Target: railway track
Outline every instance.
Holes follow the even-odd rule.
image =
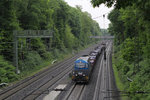
[[[50,70],[45,71],[45,72],[40,74],[37,76],[33,77],[29,79],[24,82],[24,81],[19,84],[15,87],[8,90],[9,91],[4,91],[4,92],[0,94],[0,96],[2,99],[6,99],[4,98],[7,97],[10,95],[14,94],[19,90],[27,86],[33,82],[37,81],[43,77],[46,75],[44,74],[47,74],[51,72],[54,72],[52,71],[59,69],[59,67],[60,67],[64,64],[66,64],[64,63],[66,62],[62,63],[62,65],[59,65],[55,68],[57,69],[54,69],[54,68],[49,71]],[[7,94],[8,95],[5,94],[6,92]],[[8,94],[8,92],[9,92],[9,93]],[[5,96],[4,97],[4,95],[5,95]]]
[[[84,90],[85,86],[85,84],[78,84],[74,83],[66,95],[63,99],[64,100],[81,100],[82,94]]]
[[[68,90],[71,91],[66,93],[68,94],[62,94],[66,96],[65,97],[63,100],[119,100],[121,99],[115,97],[120,95],[114,91],[117,91],[117,89],[114,76],[112,65],[112,56],[111,58],[112,52],[112,44],[110,41],[108,44],[107,42],[106,57],[106,61],[104,58],[104,53],[102,53],[97,62],[94,68],[94,70],[93,74],[91,78],[92,79],[90,84],[84,86],[84,87],[85,88],[81,87],[76,90],[74,86],[74,85]],[[56,100],[61,100],[60,98]],[[80,93],[80,95],[77,94]],[[77,91],[79,92],[76,92]],[[73,99],[74,98],[76,99]]]
[[[75,84],[71,85],[67,91],[65,91],[59,96],[61,97],[57,96],[59,97],[55,100],[112,100],[112,93],[108,90],[114,89],[112,83],[116,80],[113,80],[112,75],[113,72],[111,68],[112,67],[111,64],[111,56],[110,58],[111,52],[111,46],[109,43],[107,50],[106,49],[107,53],[107,58],[105,61],[104,58],[104,53],[102,53],[102,54],[99,58],[96,64],[94,69],[93,76],[92,76],[89,84],[87,85],[79,85],[79,86]],[[63,97],[64,96],[66,97]]]
[[[112,82],[116,80],[112,80],[112,74],[111,70],[114,70],[110,68],[112,67],[111,64],[112,64],[111,61],[111,57],[112,43],[110,43],[107,48],[106,51],[107,55],[106,53],[106,59],[105,61],[104,56],[102,57],[100,66],[99,71],[98,77],[97,80],[95,89],[94,93],[93,100],[112,100],[112,93],[109,91],[113,89],[112,86]]]
[[[111,92],[111,90],[113,90],[117,87],[113,85],[115,84],[115,83],[112,66],[111,59],[111,55],[112,45],[110,44],[108,44],[108,48],[106,49],[107,53],[106,58],[107,58],[105,61],[104,57],[104,53],[102,53],[102,54],[99,58],[96,64],[95,68],[96,68],[95,72],[97,72],[98,69],[98,74],[96,73],[93,74],[95,75],[93,76],[98,77],[94,80],[92,77],[92,81],[98,80],[95,83],[95,86],[92,82],[92,87],[91,85],[90,87],[91,84],[87,85],[80,85],[74,84],[70,86],[70,88],[58,97],[56,100],[120,100],[118,99],[113,99],[114,93]],[[64,98],[63,96],[64,94]]]
[[[43,84],[34,91],[27,95],[22,99],[27,100],[32,100],[36,98],[44,92],[44,91],[39,93],[40,90],[46,90],[56,83],[58,81],[63,78],[61,77],[67,74],[67,76],[70,71],[71,73],[72,68],[70,67],[71,68],[67,68],[54,78],[51,80],[50,80],[44,84]],[[73,65],[73,64],[72,63],[72,65]]]
[[[107,62],[108,62],[107,68],[107,72],[111,74],[108,74],[107,78],[108,76],[108,82],[107,83],[108,87],[106,91],[107,94],[104,98],[104,100],[120,100],[120,98],[118,90],[116,84],[114,80],[115,80],[114,74],[112,66],[112,54],[110,50],[109,53]]]
[[[106,86],[106,83],[105,85],[104,81],[106,78],[104,74],[105,74],[105,70],[104,66],[106,65],[104,58],[104,53],[102,56],[101,62],[99,67],[101,67],[99,69],[98,76],[95,89],[94,93],[93,100],[101,100],[99,99],[103,97],[103,93],[102,92]],[[106,51],[107,51],[109,47],[107,47]],[[106,74],[107,74],[107,73],[106,72]]]
[[[115,98],[113,97],[117,95],[118,96],[120,95],[114,91],[117,91],[117,86],[116,88],[115,80],[113,72],[112,63],[112,55],[111,57],[112,51],[112,43],[110,43],[106,51],[107,52],[106,59],[107,60],[103,60],[103,62],[102,67],[101,65],[103,72],[102,70],[101,74],[100,78],[101,76],[101,81],[97,83],[100,84],[99,87],[100,88],[94,91],[99,93],[97,94],[95,94],[94,99],[95,100],[120,100],[120,98]]]
[[[6,93],[8,94],[3,93],[5,94],[0,95],[1,100],[2,99],[6,99],[10,97],[11,96],[16,96],[16,93],[20,91],[22,91],[22,93],[18,93],[20,94],[16,97],[19,99],[20,99],[26,95],[30,95],[28,94],[35,89],[40,88],[35,86],[40,86],[36,84],[39,83],[37,84],[41,84],[46,83],[51,80],[53,79],[53,77],[58,75],[60,75],[56,73],[55,75],[54,71],[58,71],[62,68],[65,70],[66,69],[62,67],[64,67],[67,65],[68,65],[67,67],[67,69],[69,65],[70,67],[70,64],[68,63],[64,63],[61,65],[57,65],[59,66],[55,69],[48,71],[47,71],[44,73],[43,73],[36,77],[27,81],[24,83],[14,88],[13,88]],[[31,84],[33,85],[29,87],[30,84]],[[45,79],[50,79],[48,80],[43,80]],[[74,60],[76,57],[73,59],[70,60]],[[10,98],[13,99],[13,98],[14,97]],[[22,89],[25,88],[24,90]],[[51,78],[48,78],[49,77]]]
[[[111,97],[111,93],[108,91],[111,90],[111,79],[110,66],[110,61],[111,47],[112,47],[110,43],[110,47],[107,51],[107,59],[105,65],[105,81],[104,79],[105,83],[105,92],[104,90],[105,97],[104,95],[103,99],[108,100],[112,99],[108,97]]]
[[[82,51],[82,52],[75,56],[71,58],[66,60],[67,61],[61,62],[59,63],[54,65],[53,67],[43,71],[31,77],[24,80],[13,86],[9,87],[3,91],[1,92],[0,93],[0,99],[3,100],[3,99],[10,100],[17,100],[26,99],[30,99],[30,100],[35,98],[38,96],[34,94],[38,94],[38,95],[44,92],[45,90],[54,84],[61,79],[64,75],[69,73],[71,71],[72,67],[69,67],[74,63],[70,63],[70,62],[74,62],[74,60],[80,56],[82,55],[80,54],[86,53],[93,49],[93,48],[98,45],[95,45],[90,48],[90,49]],[[39,93],[37,92],[39,92],[39,91],[43,91]]]

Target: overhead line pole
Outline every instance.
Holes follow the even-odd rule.
[[[16,68],[16,73],[18,74],[19,73],[18,62],[18,38],[48,38],[53,37],[52,32],[53,34],[53,31],[47,30],[29,30],[19,31],[15,30],[13,31],[14,39],[14,65]]]

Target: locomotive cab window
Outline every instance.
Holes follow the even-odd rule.
[[[88,68],[88,64],[84,63],[77,63],[75,64],[76,68]]]

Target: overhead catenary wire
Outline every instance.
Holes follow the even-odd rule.
[[[103,20],[104,28],[105,30],[105,15],[103,15]]]
[[[105,30],[105,19],[106,15],[110,13],[111,12],[106,12],[108,13],[105,13],[101,15],[91,19],[95,19],[103,17],[103,25]],[[103,35],[105,33],[103,30]]]
[[[106,12],[108,13],[105,13],[102,15],[92,18],[93,19],[95,19],[103,17],[110,13],[111,12]]]

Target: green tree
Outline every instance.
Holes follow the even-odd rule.
[[[5,65],[5,66],[9,66],[10,70],[9,75],[7,75],[6,69],[0,67],[3,79],[5,79],[0,82],[10,82],[10,75],[15,76],[14,70],[14,66],[12,66],[13,58],[13,30],[53,30],[53,38],[51,39],[29,38],[18,38],[18,42],[19,68],[22,71],[28,71],[36,69],[37,66],[41,65],[41,63],[47,60],[59,58],[64,52],[68,53],[68,51],[77,50],[82,46],[83,47],[90,43],[95,42],[95,39],[90,39],[89,36],[95,35],[99,35],[101,34],[99,26],[96,22],[92,20],[90,15],[86,12],[82,12],[81,8],[79,6],[75,8],[70,7],[67,3],[62,0],[3,0],[1,1],[0,2],[0,24],[1,22],[0,29],[0,57],[3,56],[1,60],[5,63],[1,63]],[[49,50],[47,49],[50,44],[51,46]],[[12,79],[15,80],[16,78]],[[10,63],[7,62],[9,61]]]

